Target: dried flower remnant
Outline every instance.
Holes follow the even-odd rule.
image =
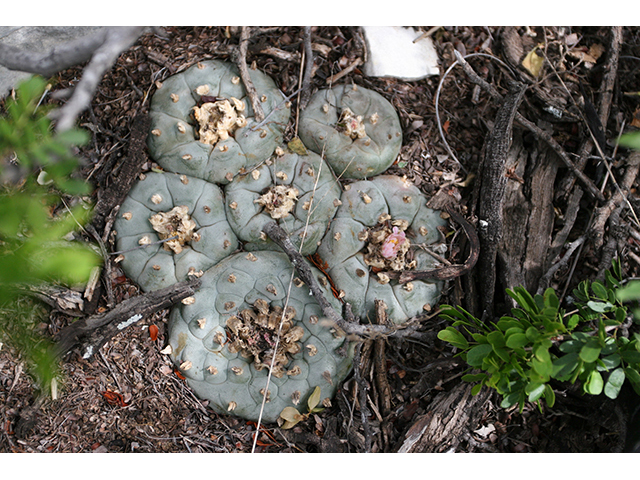
[[[178,237],[164,242],[164,249],[178,254],[182,252],[184,245],[191,241],[196,224],[188,214],[188,207],[184,206],[178,206],[167,212],[161,212],[151,215],[149,221],[156,232],[158,232],[160,238],[164,240],[173,237]]]
[[[254,309],[245,309],[228,319],[226,323],[229,341],[229,351],[238,352],[245,357],[252,358],[254,367],[259,370],[273,366],[272,374],[277,378],[281,378],[287,371],[286,367],[292,361],[290,356],[298,353],[302,348],[299,342],[304,334],[304,330],[298,326],[294,326],[293,319],[296,313],[294,307],[289,307],[283,312],[281,307],[275,306],[271,307],[266,301],[259,299],[254,303]],[[281,336],[279,342],[276,341],[279,331]]]
[[[294,208],[299,193],[296,188],[285,185],[277,185],[272,187],[258,199],[253,201],[264,207],[265,210],[270,214],[273,219],[278,219],[287,217]]]
[[[205,144],[214,145],[220,140],[225,140],[234,134],[236,129],[246,126],[247,122],[244,114],[246,106],[244,102],[233,97],[229,99],[215,99],[215,101],[208,101],[199,106],[193,107],[193,116],[197,123],[198,128],[197,132],[200,142]]]
[[[365,126],[362,120],[362,116],[356,115],[348,108],[344,108],[339,119],[338,124],[344,134],[355,140],[366,136]]]

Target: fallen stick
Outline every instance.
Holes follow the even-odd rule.
[[[266,224],[263,228],[264,233],[281,248],[289,258],[301,279],[309,288],[312,294],[318,303],[325,317],[348,335],[354,335],[360,338],[378,338],[382,336],[395,337],[409,337],[414,334],[421,335],[415,331],[415,326],[406,324],[390,326],[380,325],[363,325],[352,315],[349,304],[345,304],[345,319],[334,309],[325,297],[309,265],[302,255],[298,252],[286,233],[275,221]]]
[[[112,310],[85,318],[80,319],[61,330],[56,336],[57,344],[57,355],[61,358],[79,344],[83,344],[82,356],[86,359],[90,357],[114,335],[135,324],[148,315],[171,306],[180,301],[194,294],[201,284],[201,279],[193,278],[156,291],[151,292],[128,299],[115,306]]]
[[[233,56],[240,73],[241,78],[253,107],[255,121],[259,123],[264,119],[265,115],[254,85],[251,79],[246,62],[248,43],[250,36],[250,27],[242,27],[241,34],[238,47]]]

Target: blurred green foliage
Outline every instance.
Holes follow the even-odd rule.
[[[90,185],[72,176],[80,164],[73,148],[86,144],[90,138],[86,131],[74,129],[59,133],[54,130],[47,115],[51,107],[39,104],[47,87],[45,80],[35,75],[19,85],[14,96],[6,99],[4,110],[0,116],[0,332],[2,339],[16,347],[24,357],[40,387],[48,391],[56,368],[51,342],[45,339],[38,328],[44,311],[25,298],[18,287],[22,285],[39,285],[45,283],[59,283],[71,286],[86,282],[93,267],[100,265],[100,257],[87,244],[64,240],[65,236],[89,220],[90,212],[81,206],[61,209],[63,214],[54,213],[61,202],[61,195],[85,195],[91,192]]]
[[[620,136],[619,145],[636,150],[640,150],[640,132],[629,132]]]

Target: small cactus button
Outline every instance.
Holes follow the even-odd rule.
[[[151,128],[147,143],[151,157],[167,170],[201,178],[214,183],[225,184],[240,172],[263,162],[270,156],[281,141],[290,116],[289,106],[271,78],[257,70],[250,70],[250,75],[259,96],[263,100],[261,104],[266,117],[264,122],[257,124],[254,114],[235,65],[217,60],[202,61],[163,81],[153,96],[150,109]]]
[[[323,398],[331,398],[351,369],[354,345],[344,345],[348,340],[335,329],[318,320],[323,317],[320,307],[305,285],[288,287],[292,279],[293,268],[287,256],[276,251],[257,251],[247,255],[244,251],[223,260],[203,274],[201,288],[195,293],[193,304],[175,306],[170,313],[168,354],[184,376],[188,384],[200,398],[210,400],[210,405],[217,413],[236,415],[255,422],[259,417],[264,396],[266,400],[262,418],[266,422],[275,422],[286,407],[294,407],[309,397],[316,387],[320,388]],[[339,308],[338,302],[326,288],[324,294],[334,308]]]
[[[337,209],[341,192],[341,188],[327,165],[319,155],[312,152],[303,155],[284,150],[282,155],[276,155],[266,164],[245,175],[236,177],[231,183],[225,186],[227,217],[231,226],[241,240],[247,242],[244,249],[251,250],[278,249],[276,245],[261,231],[265,224],[274,220],[289,233],[290,239],[296,247],[302,246],[301,254],[306,255],[314,253]]]
[[[170,173],[150,172],[135,184],[122,204],[113,226],[117,235],[116,249],[121,252],[119,256],[124,272],[145,291],[156,290],[186,279],[191,275],[198,275],[237,250],[238,240],[228,223],[225,215],[223,196],[220,187],[196,178]]]
[[[307,107],[300,113],[299,136],[308,148],[323,155],[339,178],[358,179],[369,178],[381,173],[391,166],[399,154],[402,143],[402,131],[398,116],[392,105],[378,93],[356,85],[342,85],[327,89],[320,90],[313,95]]]
[[[398,273],[411,270],[428,270],[436,267],[436,262],[432,256],[425,252],[423,248],[433,248],[442,238],[438,228],[446,225],[439,212],[426,207],[426,198],[412,183],[402,177],[383,175],[370,180],[354,182],[343,192],[337,213],[317,252],[320,257],[328,266],[327,270],[337,289],[345,293],[344,300],[350,303],[356,316],[374,320],[376,299],[383,300],[387,305],[389,318],[396,323],[401,323],[431,308],[438,300],[443,283],[418,280],[403,284],[397,282]]]

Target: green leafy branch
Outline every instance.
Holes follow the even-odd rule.
[[[634,333],[628,337],[621,334],[626,327],[628,311],[617,294],[621,287],[620,265],[614,262],[612,272],[607,271],[605,283],[582,281],[573,292],[576,309],[566,313],[561,307],[555,291],[549,287],[542,295],[533,296],[520,286],[506,292],[517,304],[510,314],[486,325],[462,308],[445,305],[441,307],[441,316],[453,324],[439,332],[437,337],[460,350],[459,354],[476,371],[463,375],[463,380],[476,383],[471,392],[476,395],[484,385],[494,389],[503,396],[501,407],[508,408],[517,404],[522,411],[526,401],[540,404],[542,399],[551,407],[555,402],[555,394],[551,384],[553,380],[563,382],[580,382],[585,393],[596,395],[603,393],[609,398],[616,399],[626,378],[634,389],[640,395],[640,335]]]
[[[67,235],[89,219],[89,211],[80,205],[66,210],[61,214],[53,214],[60,200],[60,194],[77,195],[90,193],[90,186],[73,175],[79,164],[73,148],[88,143],[88,133],[77,128],[58,133],[54,132],[47,114],[48,108],[39,104],[48,86],[42,78],[34,76],[19,85],[15,97],[6,99],[4,113],[0,118],[0,241],[0,332],[18,346],[45,385],[52,377],[53,365],[50,344],[34,331],[32,322],[27,321],[25,315],[16,315],[16,311],[24,311],[25,302],[17,286],[28,284],[35,285],[45,282],[59,282],[72,285],[87,282],[91,269],[100,264],[100,257],[86,244],[63,240]]]

